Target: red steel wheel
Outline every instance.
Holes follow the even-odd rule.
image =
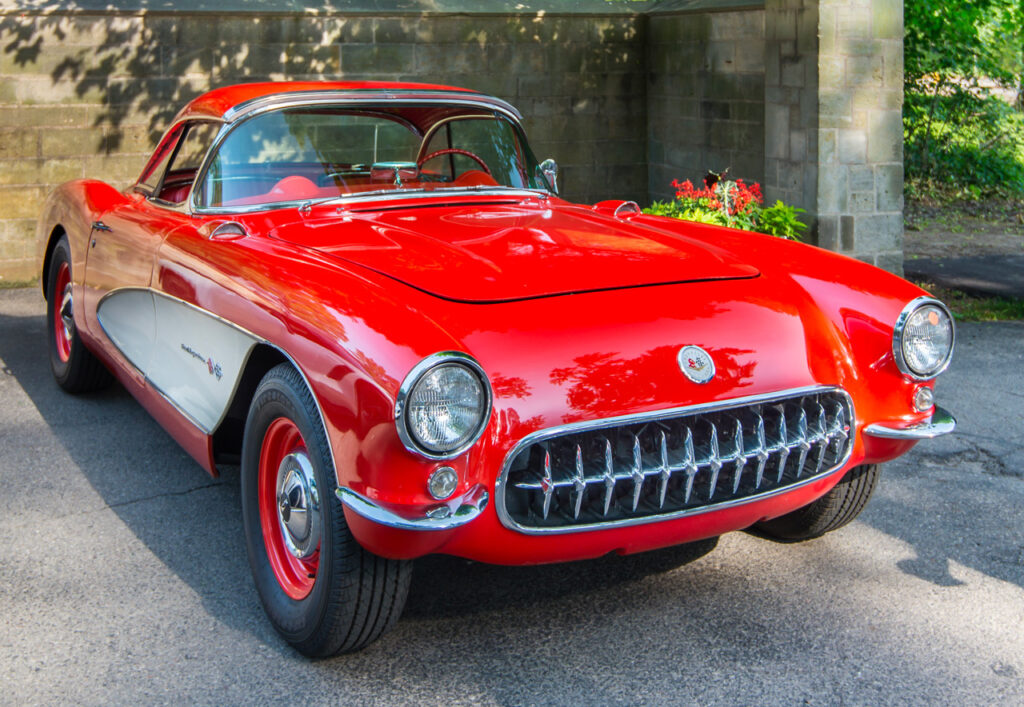
[[[67,262],[60,262],[54,287],[55,294],[59,299],[53,309],[53,318],[56,352],[62,362],[68,362],[71,355],[71,346],[74,329],[72,291],[70,268]]]
[[[268,559],[274,575],[284,592],[293,600],[300,600],[309,595],[315,583],[319,566],[321,525],[320,500],[314,472],[303,437],[294,422],[283,416],[272,421],[267,429],[262,442],[259,461],[258,491],[260,522]]]

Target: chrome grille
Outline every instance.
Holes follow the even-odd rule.
[[[846,462],[852,449],[853,410],[849,397],[840,389],[815,388],[611,420],[575,425],[539,432],[523,440],[509,456],[497,488],[498,513],[506,525],[527,532],[555,532],[605,527],[690,514],[770,495],[828,474]]]

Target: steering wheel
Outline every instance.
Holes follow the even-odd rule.
[[[456,154],[465,156],[470,158],[477,162],[485,173],[491,177],[491,171],[483,160],[475,154],[466,150],[455,148],[445,148],[428,154],[417,162],[417,167],[422,168],[422,165],[434,158],[449,154]]]

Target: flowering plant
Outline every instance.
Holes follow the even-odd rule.
[[[742,179],[732,180],[723,179],[724,175],[709,173],[702,188],[696,188],[690,180],[671,182],[676,191],[675,199],[669,202],[654,202],[644,213],[666,216],[704,223],[760,232],[793,240],[799,240],[799,235],[807,227],[797,219],[797,214],[803,213],[803,209],[786,205],[780,201],[769,207],[763,207],[764,200],[759,183],[747,185]]]

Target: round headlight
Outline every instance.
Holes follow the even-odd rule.
[[[901,372],[915,379],[930,379],[942,372],[948,365],[951,359],[955,335],[953,321],[948,309],[941,303],[931,298],[918,298],[905,307],[897,322],[894,333],[893,347],[896,363]]]
[[[483,370],[471,357],[455,352],[447,352],[428,357],[412,370],[401,386],[396,407],[396,421],[400,438],[408,449],[433,459],[447,459],[457,456],[474,443],[482,433],[490,414],[491,400],[490,390]]]

